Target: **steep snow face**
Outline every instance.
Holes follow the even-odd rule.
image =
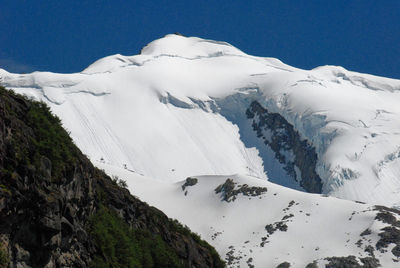
[[[168,215],[187,225],[216,248],[222,258],[226,260],[228,267],[278,267],[280,263],[289,262],[291,267],[303,267],[314,262],[314,267],[322,267],[336,260],[342,261],[343,266],[328,266],[332,267],[379,267],[397,267],[400,256],[400,211],[328,197],[296,191],[266,181],[243,175],[192,177],[178,183],[167,183],[156,181],[110,165],[98,164],[111,175],[116,175],[121,179],[127,180],[131,192],[148,203],[160,209]]]
[[[59,116],[79,147],[92,159],[129,169],[144,175],[167,181],[181,180],[188,176],[209,174],[216,175],[242,173],[270,180],[294,188],[301,189],[300,181],[306,180],[295,164],[296,176],[303,176],[297,183],[275,156],[275,152],[252,130],[252,121],[246,117],[246,111],[254,100],[271,113],[279,113],[299,134],[301,140],[310,144],[319,158],[314,168],[322,183],[322,192],[343,198],[390,205],[400,205],[400,125],[394,123],[400,116],[400,81],[347,71],[341,67],[327,66],[308,71],[293,68],[275,59],[249,56],[227,43],[175,35],[168,35],[145,46],[140,55],[132,56],[114,55],[97,61],[80,73],[72,74],[61,74],[38,72],[23,75],[12,74],[0,69],[0,84],[19,92],[48,103],[53,111]]]

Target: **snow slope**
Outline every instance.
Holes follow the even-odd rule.
[[[301,189],[297,181],[287,174],[284,166],[275,158],[275,154],[252,130],[251,122],[246,116],[246,111],[251,103],[255,100],[271,112],[280,114],[299,132],[301,137],[314,147],[318,157],[316,170],[322,181],[322,192],[336,197],[400,207],[400,124],[396,123],[400,113],[400,81],[347,71],[341,67],[325,66],[310,70],[297,69],[284,64],[276,59],[250,56],[226,43],[192,37],[169,35],[149,44],[136,56],[115,55],[98,60],[80,73],[70,74],[60,74],[45,72],[35,72],[31,74],[13,74],[0,69],[0,84],[16,91],[46,102],[61,119],[76,143],[94,162],[98,160],[118,167],[122,167],[162,181],[178,181],[192,175],[222,175],[240,173],[270,180],[292,188]]]
[[[326,258],[335,257],[349,261],[354,255],[355,261],[361,266],[350,266],[348,261],[346,266],[328,266],[332,267],[363,267],[361,263],[379,264],[383,267],[397,267],[400,260],[400,252],[393,250],[400,241],[400,231],[396,228],[400,223],[400,211],[394,211],[365,204],[296,191],[246,175],[192,177],[188,180],[175,183],[160,182],[111,165],[97,163],[110,174],[127,181],[130,191],[144,201],[160,209],[168,215],[187,225],[216,248],[222,258],[226,260],[229,267],[275,267],[287,261],[291,266],[304,268],[307,264],[315,263],[316,267],[323,267],[331,261]],[[224,195],[228,190],[217,193],[218,186],[225,184],[228,179],[232,179],[236,191],[244,185],[248,185],[247,190],[232,195],[224,200]],[[394,228],[396,235],[388,236],[385,227]],[[390,241],[383,248],[383,241]],[[380,239],[386,235],[391,239]],[[379,267],[370,265],[364,267]]]

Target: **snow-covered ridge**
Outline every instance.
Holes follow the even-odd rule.
[[[368,88],[374,90],[378,90],[391,91],[391,92],[400,90],[400,85],[398,80],[394,79],[376,76],[367,74],[363,74],[349,71],[339,66],[321,66],[312,70],[324,75],[325,75],[327,79],[331,79],[331,81],[336,82],[340,82],[339,78],[348,81],[354,85]]]
[[[273,113],[278,113],[298,131],[302,139],[311,144],[318,156],[316,171],[321,179],[323,193],[344,198],[389,205],[400,205],[400,173],[398,151],[400,140],[400,125],[395,124],[400,114],[400,81],[348,71],[340,67],[326,66],[310,70],[302,70],[291,67],[275,59],[250,56],[228,44],[194,37],[168,35],[147,45],[138,56],[115,55],[98,60],[80,73],[72,74],[59,74],[43,72],[21,75],[0,70],[0,84],[19,92],[48,103],[53,111],[60,117],[76,143],[90,158],[120,167],[124,166],[141,174],[166,181],[177,181],[193,175],[219,175],[239,173],[247,174],[289,186],[294,184],[270,149],[252,129],[251,122],[246,116],[246,111],[254,100]]]
[[[400,231],[398,227],[400,220],[399,211],[313,194],[299,192],[256,178],[242,175],[190,177],[183,181],[172,184],[161,183],[120,168],[100,163],[100,168],[104,168],[108,173],[128,182],[130,191],[141,199],[163,211],[168,215],[187,225],[216,248],[222,258],[226,260],[229,267],[277,267],[282,263],[290,263],[290,267],[305,267],[313,262],[315,267],[322,267],[335,261],[342,261],[345,266],[328,266],[332,267],[396,267],[400,258]]]
[[[143,55],[159,56],[162,55],[175,55],[180,57],[191,58],[208,57],[218,55],[233,55],[246,56],[246,54],[229,44],[225,42],[221,42],[212,40],[207,40],[195,37],[186,37],[179,35],[173,34],[169,34],[163,38],[154,41],[150,43],[142,49],[140,54]]]

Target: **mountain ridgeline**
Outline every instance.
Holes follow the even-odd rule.
[[[93,166],[74,144],[68,134],[62,127],[59,119],[52,115],[48,107],[44,103],[33,101],[0,87],[0,267],[225,267],[223,263],[214,249],[195,234],[175,220],[170,219],[160,211],[142,202],[98,169]]]
[[[292,67],[274,58],[252,56],[225,42],[171,34],[148,43],[137,56],[116,54],[97,60],[79,73],[63,74],[51,72],[35,72],[27,74],[11,73],[0,68],[0,85],[45,103],[62,119],[63,124],[80,150],[87,155],[97,167],[105,163],[112,169],[125,168],[148,177],[172,183],[197,174],[246,174],[271,181],[290,188],[373,204],[400,207],[400,197],[396,189],[400,189],[400,125],[394,124],[400,115],[400,80],[353,72],[339,66],[323,66],[308,70]],[[103,167],[110,174],[114,174],[107,167]],[[59,165],[53,163],[56,173]]]

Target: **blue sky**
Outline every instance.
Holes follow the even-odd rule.
[[[188,36],[195,36],[228,42],[249,54],[262,56],[275,57],[292,66],[308,69],[327,64],[343,66],[347,69],[400,79],[400,0],[316,1],[311,0],[305,1],[286,0],[274,1],[150,1],[138,1],[116,0],[112,1],[16,0],[1,0],[0,5],[0,67],[15,72],[29,72],[35,70],[59,72],[78,72],[99,58],[113,54],[134,55],[146,44],[169,33],[179,32]]]

